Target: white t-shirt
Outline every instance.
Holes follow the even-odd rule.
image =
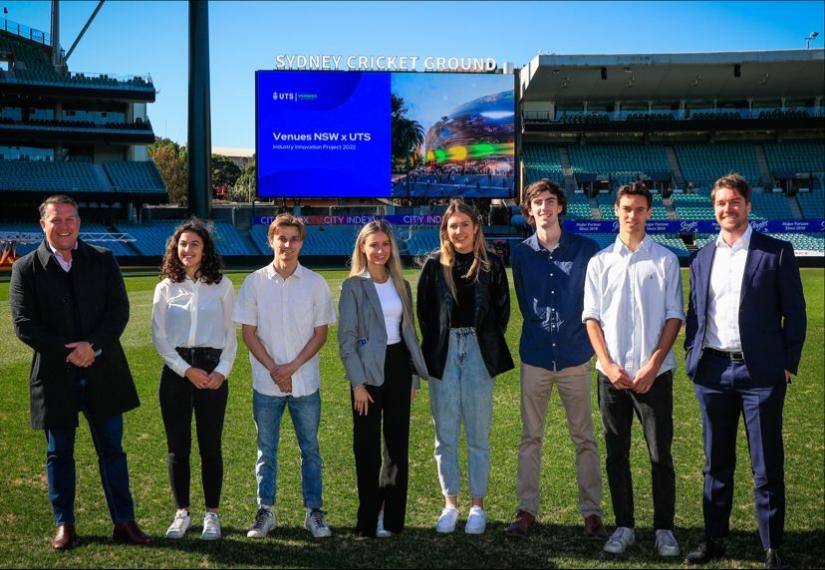
[[[239,292],[233,315],[235,323],[257,326],[257,333],[268,353],[276,363],[282,364],[292,361],[308,343],[316,327],[335,323],[336,319],[330,291],[323,277],[299,264],[294,273],[286,279],[281,278],[271,263],[247,276]],[[318,352],[292,375],[292,392],[288,394],[281,392],[266,369],[250,351],[249,355],[252,368],[254,390],[264,395],[301,397],[313,394],[320,386],[320,369]]]
[[[403,307],[401,299],[391,279],[381,284],[374,282],[380,301],[384,317],[387,334],[387,345],[392,345],[401,342],[401,335],[400,330],[403,313]]]

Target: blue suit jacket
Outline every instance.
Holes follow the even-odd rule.
[[[784,369],[797,373],[806,331],[806,309],[799,269],[790,243],[753,231],[747,257],[741,290],[739,321],[742,350],[748,372],[757,385],[768,385],[784,381]],[[690,294],[686,328],[686,373],[694,381],[705,335],[711,270],[716,249],[715,240],[709,243],[698,252],[690,267]]]

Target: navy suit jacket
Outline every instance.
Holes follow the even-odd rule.
[[[753,231],[749,246],[741,290],[739,317],[740,335],[745,364],[752,379],[757,385],[769,385],[784,381],[784,370],[797,373],[806,331],[806,309],[799,269],[790,243]],[[690,267],[690,292],[688,313],[686,321],[686,373],[694,381],[702,351],[706,328],[710,277],[716,247],[714,239],[698,252]]]

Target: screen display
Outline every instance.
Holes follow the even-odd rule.
[[[515,133],[514,81],[511,75],[455,73],[329,72],[301,71],[258,71],[256,92],[258,192],[259,197],[420,198],[460,196],[467,197],[512,197],[515,175],[514,149]]]

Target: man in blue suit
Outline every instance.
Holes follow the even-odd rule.
[[[687,563],[702,564],[723,557],[732,506],[737,428],[740,415],[744,416],[755,487],[755,499],[759,533],[766,555],[765,567],[772,568],[784,567],[779,550],[783,539],[785,511],[784,456],[782,436],[782,413],[786,388],[792,374],[797,373],[806,331],[806,311],[800,275],[791,244],[752,230],[748,222],[751,205],[751,190],[743,177],[733,174],[721,178],[714,184],[711,195],[717,221],[721,229],[719,236],[698,252],[690,268],[690,296],[686,330],[686,371],[693,381],[702,416],[705,454],[703,511],[705,524],[705,540],[687,556]]]

